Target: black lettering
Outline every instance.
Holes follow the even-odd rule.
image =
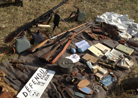
[[[33,90],[33,87],[31,83],[29,83],[29,85]]]
[[[36,74],[42,79],[43,78],[42,74],[38,73]]]
[[[47,81],[47,80],[50,76],[51,75],[47,75],[44,80]]]
[[[32,91],[28,88],[30,87],[25,86],[26,90],[30,93]]]
[[[45,83],[43,82],[39,82],[38,80],[38,85],[43,86],[44,86]]]
[[[32,82],[35,84],[38,84],[33,80],[32,78]]]
[[[41,68],[40,73],[44,74],[44,69],[43,71]]]
[[[38,81],[38,79],[41,79],[37,76],[33,77]]]
[[[45,71],[44,75],[45,75],[49,72]]]
[[[35,85],[40,85],[42,86],[46,83],[41,82],[37,80],[37,81],[32,79],[32,81],[34,84]]]
[[[27,92],[23,92],[23,94],[26,98],[28,95],[28,93]]]

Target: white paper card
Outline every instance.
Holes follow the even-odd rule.
[[[80,56],[76,54],[75,54],[65,57],[73,61],[73,63],[76,63],[80,60]]]
[[[37,70],[31,78],[22,89],[17,96],[17,98],[40,98],[46,88],[53,77],[55,73],[55,71],[49,70],[42,68],[38,68]]]

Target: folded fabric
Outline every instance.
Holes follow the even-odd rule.
[[[77,46],[79,52],[83,52],[89,48],[90,46],[88,42],[84,40],[81,41],[74,44]]]
[[[124,58],[116,65],[118,66],[125,69],[129,69],[133,66],[134,62],[133,61],[128,59],[129,58]]]
[[[102,78],[101,82],[104,86],[108,86],[112,83],[114,82],[114,78],[111,76],[110,75],[106,76],[103,80]]]
[[[135,21],[131,19],[129,19],[128,15],[123,15],[112,12],[107,12],[99,16],[97,16],[96,21],[99,22],[105,22],[107,24],[113,25],[117,27],[121,32],[119,32],[119,34],[122,38],[126,38],[127,39],[132,38],[132,36],[134,36],[138,37],[138,24],[133,22]]]

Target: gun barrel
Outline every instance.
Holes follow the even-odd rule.
[[[61,3],[51,9],[40,16],[32,21],[25,25],[20,27],[20,28],[13,32],[9,34],[5,40],[5,42],[9,42],[13,41],[15,37],[19,35],[19,31],[20,32],[23,30],[27,30],[31,28],[32,28],[33,25],[37,25],[35,24],[38,23],[40,19],[43,19],[44,18],[51,13],[56,9],[67,2],[69,0],[63,0]],[[20,35],[21,35],[21,34],[20,33]]]
[[[66,38],[64,39],[58,43],[57,42],[56,46],[46,53],[41,56],[40,59],[42,59],[48,61],[49,61],[50,57],[56,52],[57,48],[66,42],[67,42],[68,38]]]
[[[30,52],[34,52],[39,48],[40,48],[45,45],[45,43],[51,40],[53,40],[58,37],[66,33],[66,31],[65,31],[61,33],[58,34],[58,35],[51,37],[53,38],[47,39],[46,39],[42,42],[41,43],[31,47],[31,48],[27,50]],[[88,23],[84,23],[80,25],[69,30],[68,29],[69,32],[82,27]]]

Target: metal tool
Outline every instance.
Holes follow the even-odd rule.
[[[58,91],[60,92],[63,98],[74,98],[72,94],[67,90],[66,86],[62,83],[57,82],[53,82],[56,86]]]
[[[61,94],[60,93],[57,89],[55,85],[53,85],[55,84],[51,82],[50,84],[51,88],[49,91],[50,98],[62,98]]]

